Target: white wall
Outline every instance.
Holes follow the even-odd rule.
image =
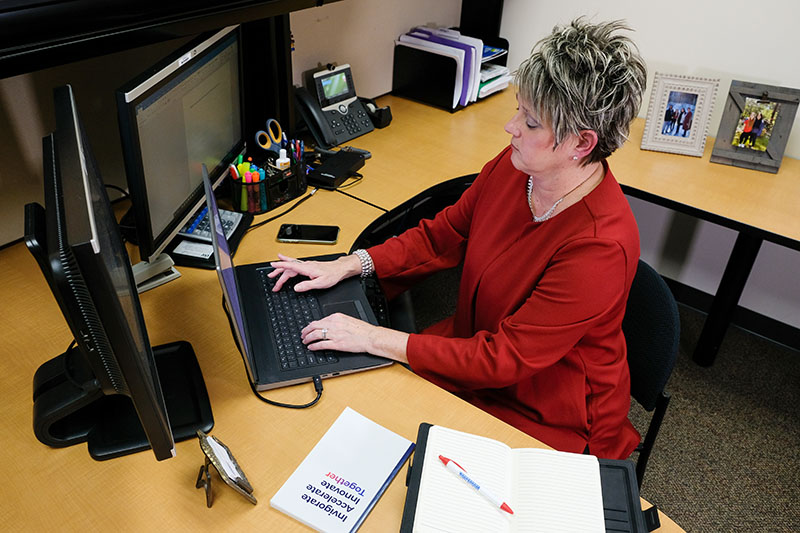
[[[709,134],[715,137],[730,83],[732,79],[796,88],[800,88],[800,70],[795,52],[800,48],[800,32],[797,27],[800,11],[795,0],[778,0],[760,6],[741,0],[646,2],[630,0],[543,2],[524,0],[505,0],[501,34],[510,41],[509,66],[516,67],[528,54],[536,41],[548,34],[556,24],[565,23],[580,15],[586,15],[597,21],[624,18],[635,31],[632,35],[648,65],[648,88],[652,85],[654,72],[720,78],[719,92],[709,127]],[[676,212],[631,198],[642,238],[642,257],[667,276],[709,293],[715,293],[736,235],[733,231],[706,222],[696,222]],[[764,243],[740,302],[744,307],[800,328],[800,285],[796,280],[800,267],[800,253],[769,243]],[[797,115],[785,151],[785,156],[800,157],[800,119]],[[646,116],[649,92],[645,97],[640,116]]]
[[[391,91],[394,40],[400,35],[413,27],[430,23],[441,26],[454,26],[459,24],[461,0],[347,0],[292,13],[290,18],[295,47],[293,57],[294,85],[302,85],[301,72],[329,63],[350,63],[358,95],[368,97],[375,97]]]

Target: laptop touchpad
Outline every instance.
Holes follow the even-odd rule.
[[[326,304],[322,306],[323,310],[323,315],[326,316],[336,313],[341,313],[363,320],[368,320],[359,301],[346,301],[344,302],[335,302]]]

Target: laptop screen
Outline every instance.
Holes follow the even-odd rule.
[[[233,328],[250,374],[254,375],[251,368],[249,352],[235,274],[229,247],[222,226],[221,219],[214,194],[205,164],[202,164],[202,174],[205,190],[209,219],[212,229],[211,234],[217,273],[223,293],[224,299],[228,307],[229,315],[232,320]]]

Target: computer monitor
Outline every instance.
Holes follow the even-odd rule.
[[[139,282],[141,268],[143,278],[156,276],[167,282],[172,276],[161,272],[164,267],[171,269],[172,261],[181,262],[175,253],[170,261],[161,255],[178,232],[205,202],[200,166],[205,163],[215,188],[221,181],[232,161],[244,151],[241,45],[240,26],[232,26],[209,35],[201,36],[176,51],[116,91],[119,126],[125,168],[136,228],[136,236],[141,258],[146,264],[133,267]],[[214,268],[212,259],[207,268]],[[154,271],[147,271],[150,264]]]
[[[106,192],[79,120],[71,86],[63,86],[54,90],[56,131],[43,139],[44,183],[45,208],[36,203],[25,206],[25,241],[42,271],[74,337],[74,343],[64,353],[42,364],[34,376],[34,433],[41,442],[58,448],[86,441],[92,457],[101,460],[151,448],[159,461],[175,455],[175,441],[194,437],[197,430],[210,431],[214,421],[201,372],[190,343],[178,342],[151,348],[131,268]]]

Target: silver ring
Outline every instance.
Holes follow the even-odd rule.
[[[322,331],[322,338],[323,340],[327,340],[327,332],[328,332],[327,328],[323,328]]]

